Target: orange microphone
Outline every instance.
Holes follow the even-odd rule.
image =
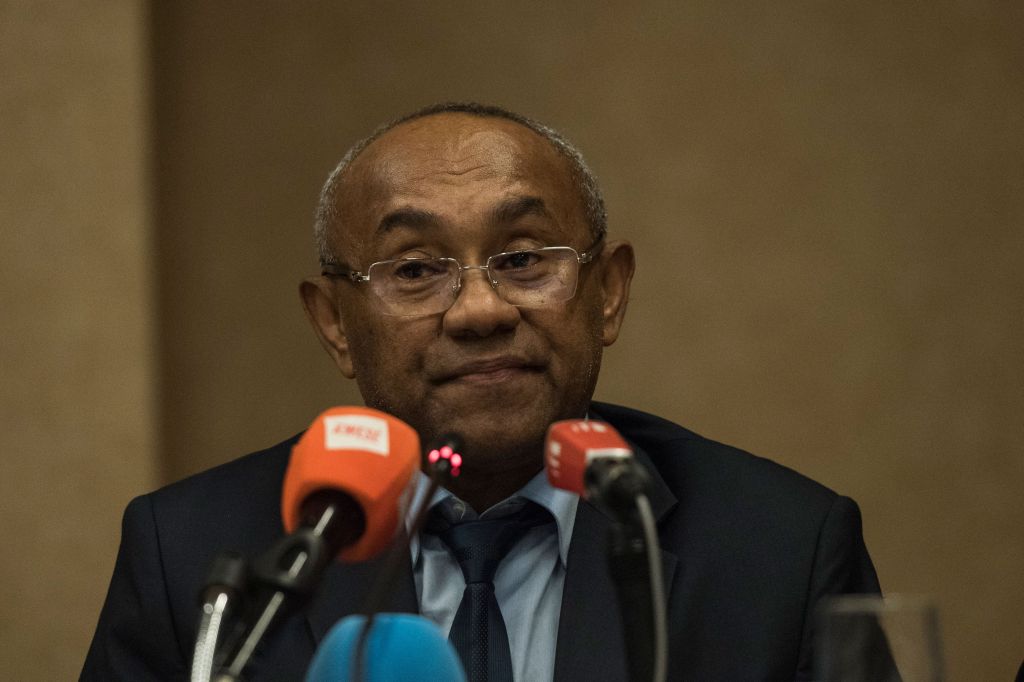
[[[235,640],[228,664],[217,679],[239,680],[261,642],[278,621],[282,610],[293,608],[309,598],[330,562],[336,557],[348,562],[368,560],[389,547],[412,495],[412,480],[420,461],[420,441],[414,429],[393,416],[365,407],[336,407],[321,414],[294,446],[283,482],[281,513],[287,534],[251,565],[248,583],[249,596],[261,597],[259,608],[249,611],[244,637]],[[203,657],[200,676],[209,679],[211,657]],[[191,679],[197,679],[195,661],[200,661],[198,644]],[[211,637],[216,649],[217,632]],[[211,638],[201,635],[204,642]]]
[[[413,428],[393,416],[366,407],[338,407],[327,410],[318,417],[294,447],[284,479],[282,495],[282,515],[286,532],[291,533],[302,527],[330,526],[331,542],[341,560],[348,562],[363,561],[382,553],[392,540],[411,496],[410,484],[420,464],[420,445],[418,436]]]

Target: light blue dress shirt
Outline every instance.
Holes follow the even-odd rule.
[[[551,487],[543,470],[514,495],[481,514],[480,518],[502,515],[503,508],[518,505],[517,498],[525,498],[542,506],[552,514],[556,524],[545,524],[532,529],[513,547],[499,565],[494,581],[495,593],[508,633],[514,679],[519,682],[545,682],[552,681],[566,562],[579,498],[575,494]],[[430,534],[423,534],[410,542],[416,588],[421,614],[436,623],[445,634],[449,633],[465,589],[465,582],[458,563],[440,539]],[[447,504],[455,513],[455,518],[475,519],[478,515],[470,506],[444,489],[438,489],[430,505]],[[413,514],[429,486],[429,478],[420,472],[415,496],[406,520],[407,529],[411,527]]]

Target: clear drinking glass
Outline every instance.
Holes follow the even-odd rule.
[[[928,597],[899,595],[884,598],[866,595],[847,595],[826,600],[819,612],[818,642],[816,648],[816,678],[821,682],[944,682],[944,670],[937,607]]]

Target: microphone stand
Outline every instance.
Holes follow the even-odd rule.
[[[260,643],[286,610],[298,606],[311,596],[323,573],[338,550],[358,539],[366,528],[361,506],[348,495],[326,490],[309,496],[303,505],[304,525],[280,540],[254,562],[247,591],[263,593],[262,607],[257,614],[253,612],[248,614],[248,632],[231,648],[230,663],[216,677],[217,682],[238,682]],[[210,679],[197,676],[194,669],[193,682]],[[200,652],[198,648],[193,664],[193,668]]]
[[[621,614],[630,682],[665,682],[667,671],[667,629],[665,595],[660,552],[655,521],[646,493],[650,480],[645,471],[632,460],[600,459],[591,463],[584,474],[589,497],[611,516],[612,520],[609,530],[608,559],[609,571],[614,583]]]
[[[242,599],[248,588],[247,566],[245,560],[237,552],[225,552],[217,556],[200,596],[201,608],[201,617],[195,645],[190,678],[191,682],[210,682],[216,661],[215,657],[221,636],[222,627],[235,610],[244,605]]]
[[[441,438],[438,446],[431,449],[427,455],[427,467],[430,483],[415,512],[409,534],[401,540],[397,537],[383,565],[381,572],[373,585],[362,610],[366,617],[359,634],[353,658],[352,682],[364,681],[366,649],[376,614],[382,609],[389,590],[393,588],[399,571],[406,557],[409,539],[417,536],[425,523],[434,494],[442,484],[446,484],[459,475],[463,458],[457,453],[461,446],[461,438],[455,434],[447,434]]]
[[[629,679],[633,682],[647,682],[653,679],[653,619],[650,609],[645,607],[651,603],[650,574],[647,563],[647,555],[643,531],[638,522],[626,522],[616,518],[609,529],[608,561],[609,571],[613,580],[620,611],[629,671]]]

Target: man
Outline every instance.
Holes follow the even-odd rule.
[[[467,521],[504,519],[531,501],[543,517],[503,558],[492,583],[508,637],[508,663],[518,680],[625,680],[623,635],[603,547],[609,521],[592,506],[547,485],[542,474],[542,443],[552,421],[586,416],[611,422],[632,444],[653,478],[651,501],[659,522],[669,621],[669,679],[722,680],[809,679],[815,606],[830,593],[879,591],[862,538],[856,504],[785,468],[705,439],[671,423],[626,408],[590,403],[604,347],[615,341],[623,320],[635,261],[630,244],[608,238],[600,192],[578,152],[553,131],[508,111],[477,105],[440,105],[391,123],[353,148],[326,184],[318,210],[317,235],[323,274],[300,285],[303,304],[323,345],[346,377],[355,379],[367,405],[391,413],[414,427],[425,441],[451,430],[465,438],[465,472],[438,501],[437,514],[448,529]],[[195,627],[195,593],[215,552],[229,546],[253,557],[282,532],[277,503],[291,440],[134,501],[126,512],[121,553],[82,679],[185,679]],[[250,680],[300,679],[319,639],[334,621],[355,610],[374,577],[376,563],[333,566],[309,609],[285,622],[261,654]],[[455,636],[465,578],[440,529],[414,539],[409,569],[389,608],[421,611]],[[533,277],[537,266],[548,274],[542,281]]]

